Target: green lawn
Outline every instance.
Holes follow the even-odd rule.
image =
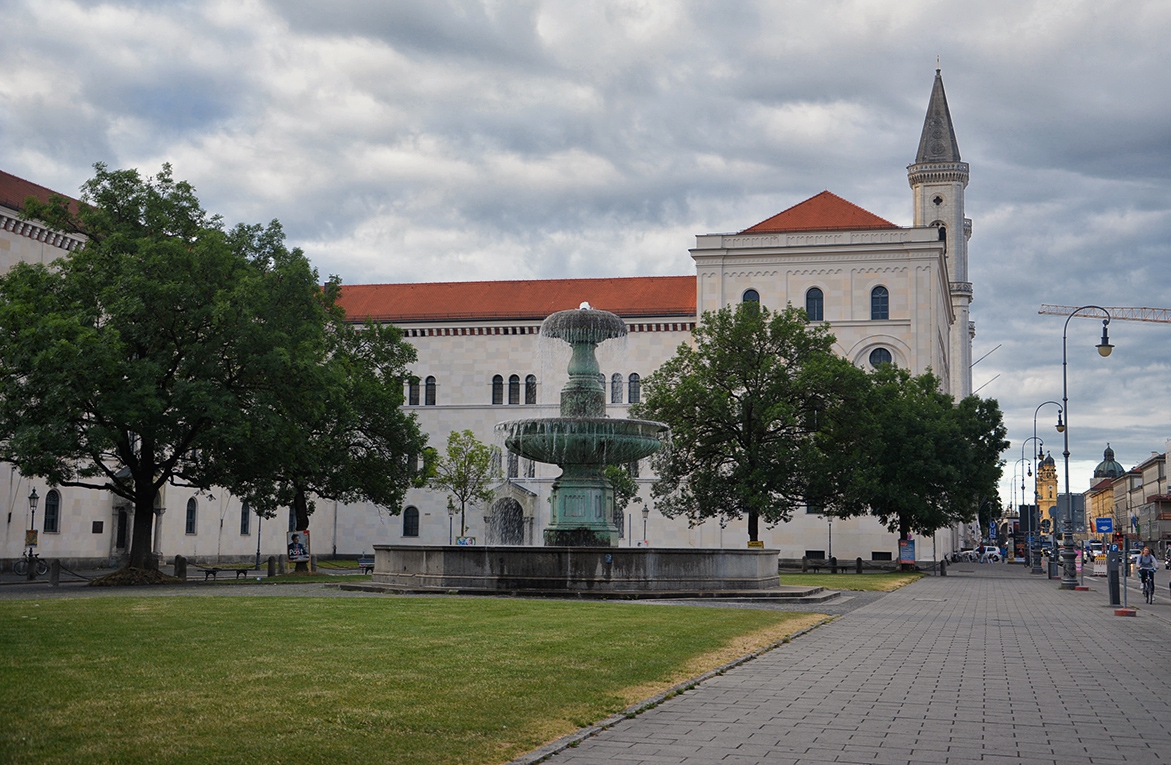
[[[781,585],[818,586],[836,590],[892,591],[921,578],[923,574],[915,572],[883,572],[858,574],[852,573],[829,574],[825,573],[780,573]]]
[[[113,596],[97,598],[0,601],[0,763],[499,763],[622,709],[637,700],[817,620],[816,615],[639,604],[456,598],[410,598]]]

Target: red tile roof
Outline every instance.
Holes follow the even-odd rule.
[[[694,317],[696,313],[696,281],[694,276],[659,276],[653,277],[393,284],[343,285],[339,301],[351,320],[371,319],[387,322],[505,319],[522,320],[541,320],[556,311],[578,307],[585,300],[593,307],[610,311],[625,318],[644,317]]]
[[[742,234],[871,229],[895,229],[899,227],[828,191],[819,194],[793,206],[762,222],[740,232]]]
[[[51,194],[58,194],[72,200],[71,208],[76,212],[78,201],[68,196],[2,171],[0,171],[0,204],[17,211],[22,211],[26,197],[32,196],[43,202],[47,203]]]
[[[1113,483],[1113,479],[1106,478],[1100,481],[1096,484],[1091,487],[1091,491],[1097,491],[1106,489],[1111,488]]]

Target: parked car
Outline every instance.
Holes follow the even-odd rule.
[[[1002,550],[998,546],[985,545],[977,548],[977,556],[980,561],[995,562],[1000,562],[1004,557]]]

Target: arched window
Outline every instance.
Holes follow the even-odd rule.
[[[640,376],[636,373],[631,373],[628,378],[628,403],[633,404],[637,404],[641,402],[640,383]]]
[[[509,405],[520,405],[520,379],[518,375],[514,374],[509,377],[508,388],[508,401]]]
[[[424,396],[425,396],[424,401],[425,405],[430,406],[436,405],[436,379],[432,376],[428,376],[425,381]]]
[[[743,293],[742,302],[747,303],[751,302],[760,304],[760,297],[758,292],[754,289],[748,289]]]
[[[190,535],[196,534],[197,530],[197,500],[193,497],[188,500],[186,505],[185,534]]]
[[[413,506],[408,506],[403,513],[403,537],[419,537],[419,512],[417,508]]]
[[[889,293],[886,287],[882,286],[877,286],[871,290],[871,320],[889,320]]]
[[[805,307],[809,321],[814,322],[824,321],[824,295],[822,290],[816,286],[808,290],[806,294]]]
[[[535,405],[537,402],[537,380],[535,376],[530,374],[525,379],[525,405]]]
[[[884,364],[892,364],[893,360],[891,352],[885,348],[880,347],[874,349],[869,356],[869,362],[872,367],[877,368]]]
[[[45,498],[43,529],[45,533],[58,533],[60,525],[60,495],[57,490],[53,489],[48,492]]]
[[[408,383],[408,405],[415,406],[419,405],[420,401],[420,387],[418,378],[412,377]]]
[[[492,379],[492,405],[503,405],[504,401],[504,383],[502,375],[495,375]]]
[[[241,506],[240,525],[240,535],[250,535],[250,520],[251,512],[249,504],[247,502],[243,502]]]
[[[611,378],[611,404],[621,404],[623,396],[623,382],[622,375],[618,373],[614,373]]]

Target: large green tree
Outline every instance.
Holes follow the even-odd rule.
[[[860,505],[905,540],[912,533],[930,535],[940,528],[976,519],[981,503],[995,496],[1002,465],[1000,454],[1009,445],[997,401],[970,396],[957,403],[940,389],[939,379],[929,372],[916,376],[890,365],[883,365],[869,376],[867,403],[856,422],[860,440],[868,445],[849,483],[843,485],[842,490],[854,494],[854,510],[845,514],[856,514]]]
[[[694,346],[685,344],[645,382],[645,401],[632,407],[632,415],[665,422],[672,428],[672,445],[651,458],[659,478],[652,491],[660,511],[670,517],[686,516],[695,523],[708,518],[729,519],[747,517],[749,540],[758,540],[760,520],[771,524],[787,520],[798,507],[810,503],[849,511],[850,496],[835,492],[838,471],[851,468],[849,461],[834,457],[851,449],[849,424],[864,382],[862,373],[832,352],[833,337],[824,325],[809,323],[804,312],[792,307],[773,312],[752,302],[705,313],[694,335]]]
[[[348,321],[336,302],[341,286],[335,278],[319,289],[313,272],[309,281],[270,280],[261,298],[268,329],[279,338],[282,352],[266,358],[266,385],[250,391],[249,417],[219,440],[208,465],[217,483],[245,499],[257,513],[271,518],[281,506],[293,508],[296,530],[307,530],[316,497],[344,501],[368,500],[397,514],[408,486],[423,484],[432,455],[414,417],[402,409],[408,365],[416,360],[415,352],[396,327],[368,322],[361,326]],[[255,262],[281,263],[304,258],[299,250],[288,250],[273,228],[239,227],[233,233],[238,249]]]
[[[370,392],[363,380],[372,375],[387,387],[406,355],[373,372],[362,343],[346,334],[332,301],[337,285],[324,290],[302,252],[286,250],[279,224],[225,230],[219,218],[206,214],[188,183],[175,181],[169,167],[146,179],[133,170],[112,171],[98,164],[75,213],[62,198],[26,203],[25,213],[57,229],[84,233],[86,246],[49,266],[22,263],[0,278],[0,458],[57,485],[109,490],[134,505],[129,566],[149,567],[154,504],[159,489],[169,482],[205,489],[217,484],[239,493],[264,510],[289,500],[290,475],[311,476],[305,485],[317,491],[330,484],[315,479],[341,464],[348,471],[366,463],[359,447],[377,431],[342,427],[354,417],[380,418],[380,412],[330,409],[347,396],[358,400]],[[397,465],[419,442],[417,430],[398,439],[405,445],[392,461]],[[361,482],[348,477],[340,482],[350,489]],[[398,483],[402,473],[392,472],[385,480]],[[393,401],[370,393],[366,400]],[[330,438],[340,431],[353,437]]]

